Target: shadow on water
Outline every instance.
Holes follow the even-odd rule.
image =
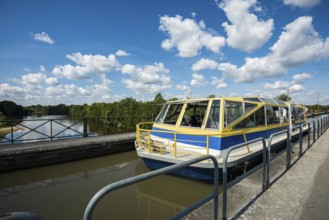
[[[37,213],[47,220],[58,219],[82,219],[84,211],[89,201],[96,192],[108,184],[149,171],[144,165],[143,161],[139,159],[134,151],[118,154],[60,164],[5,173],[0,173],[0,212],[26,211],[30,212]],[[168,175],[164,175],[142,182],[113,192],[103,198],[96,208],[92,219],[106,219],[110,218],[121,219],[166,219],[182,210],[196,201],[211,193],[213,188],[212,184],[206,184],[193,181]]]

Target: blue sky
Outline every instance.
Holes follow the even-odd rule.
[[[156,93],[161,92],[165,98],[206,97],[211,94],[226,96],[255,96],[276,97],[281,94],[289,92],[294,101],[305,104],[316,104],[319,96],[319,103],[329,105],[329,33],[328,18],[329,2],[324,0],[276,0],[272,1],[240,0],[139,0],[104,0],[82,1],[0,0],[0,100],[10,100],[24,106],[35,104],[47,105],[66,104],[90,104],[96,102],[112,102],[128,97],[143,101],[153,99]]]

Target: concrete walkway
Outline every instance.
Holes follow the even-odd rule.
[[[238,218],[240,219],[294,219],[307,220],[311,219],[322,220],[329,219],[329,131],[327,130],[313,145],[302,157],[299,161],[295,164],[263,194]]]
[[[307,142],[307,136],[303,143],[303,150],[304,154],[301,158],[297,159],[299,154],[298,143],[293,146],[292,162],[293,164],[289,170],[285,172],[286,155],[284,154],[271,162],[270,179],[271,186],[262,194],[262,174],[263,170],[261,169],[254,174],[246,178],[228,190],[227,218],[250,220],[307,220],[311,219],[318,220],[329,220],[329,129],[318,138],[308,150],[306,150]],[[211,201],[187,215],[184,219],[188,220],[213,219],[213,201]],[[219,196],[219,219],[222,219],[222,193]]]

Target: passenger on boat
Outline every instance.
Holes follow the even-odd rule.
[[[255,125],[255,124],[250,117],[247,118],[246,127],[254,127]]]
[[[193,114],[190,118],[189,122],[189,126],[196,127],[197,125],[197,121],[195,116]]]

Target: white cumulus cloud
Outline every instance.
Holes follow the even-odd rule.
[[[304,16],[298,18],[285,26],[277,42],[270,48],[271,52],[267,55],[263,57],[258,57],[252,58],[248,56],[245,60],[245,64],[240,67],[230,63],[223,63],[219,64],[219,68],[225,77],[230,78],[234,78],[234,82],[253,82],[257,77],[270,78],[280,76],[286,73],[288,69],[295,67],[302,64],[322,59],[329,59],[329,38],[322,39],[314,29],[312,23],[312,17]]]
[[[297,74],[293,76],[293,82],[296,83],[302,83],[306,80],[313,78],[314,77],[310,74],[306,73],[300,73],[302,74]]]
[[[90,74],[94,73],[99,75],[110,72],[114,68],[119,68],[120,64],[115,55],[111,54],[107,56],[99,55],[100,54],[94,55],[84,55],[78,52],[79,53],[67,54],[67,58],[77,64],[76,66],[70,65],[72,64],[60,65],[56,66],[52,71],[54,75],[60,78],[64,77],[70,79],[88,79]]]
[[[288,88],[290,84],[289,82],[279,81],[275,81],[275,82],[271,84],[272,83],[265,83],[264,86],[265,89],[273,90],[282,89],[286,89]]]
[[[152,65],[140,66],[136,66],[131,64],[127,64],[122,66],[121,71],[123,74],[131,76],[127,78],[122,79],[123,84],[125,84],[127,88],[132,89],[136,94],[155,93],[159,92],[165,89],[172,87],[172,82],[169,76],[165,75],[170,71],[161,63],[155,63]]]
[[[163,31],[168,33],[169,39],[164,40],[161,45],[162,49],[169,50],[173,48],[177,48],[178,52],[178,56],[183,57],[191,57],[196,56],[203,47],[215,53],[219,53],[221,47],[225,46],[225,38],[221,36],[216,35],[211,32],[206,30],[206,25],[202,20],[198,23],[194,20],[189,18],[183,19],[181,16],[177,15],[174,17],[170,17],[166,15],[161,17],[160,18],[160,23],[159,30]]]
[[[286,5],[290,5],[295,7],[306,8],[310,8],[321,3],[321,0],[283,0],[283,3]]]
[[[193,79],[191,81],[191,83],[190,81],[191,86],[200,87],[205,85],[206,84],[205,77],[203,75],[195,73],[193,73],[192,76]]]
[[[44,42],[49,44],[53,44],[55,43],[47,33],[43,32],[41,33],[37,33],[33,35],[33,39],[39,41]]]
[[[182,81],[184,82],[181,82],[181,84],[176,85],[176,89],[184,92],[185,95],[189,94],[191,92],[191,88],[188,86],[186,81]]]
[[[224,78],[218,78],[214,76],[212,76],[212,80],[211,84],[215,86],[215,87],[219,89],[220,88],[226,88],[227,86],[228,85],[224,82]]]
[[[44,82],[45,82],[46,78],[46,75],[41,73],[29,73],[31,74],[22,75],[22,82],[25,84],[35,85],[40,84]]]
[[[251,13],[251,8],[256,8],[256,11],[260,10],[260,8],[256,6],[257,0],[225,0],[218,5],[225,13],[230,23],[226,22],[222,23],[222,25],[227,33],[228,36],[226,40],[227,44],[232,47],[238,49],[248,52],[251,52],[259,48],[266,42],[267,42],[272,35],[272,32],[274,28],[273,18],[265,21],[261,20],[253,13]]]
[[[130,54],[125,51],[121,50],[119,50],[114,54],[117,56],[130,56]]]
[[[209,59],[201,58],[201,59],[192,65],[192,69],[193,71],[197,71],[205,69],[212,69],[210,70],[218,69],[218,65],[220,65],[215,61]]]

